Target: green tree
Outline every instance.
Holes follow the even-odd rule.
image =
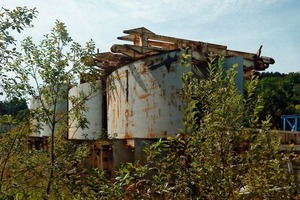
[[[20,120],[25,117],[29,114],[29,110],[25,99],[20,99],[16,97],[15,97],[10,100],[0,101],[0,115],[11,115],[15,117],[16,119]]]
[[[16,41],[12,34],[15,30],[19,33],[25,28],[32,27],[32,20],[36,17],[37,11],[34,9],[29,9],[26,7],[18,7],[12,10],[7,9],[2,7],[0,10],[0,82],[7,76],[2,72],[3,68],[8,62],[12,61],[13,56],[18,54],[15,47]],[[1,156],[0,163],[1,172],[0,183],[0,197],[2,197],[4,188],[3,186],[3,182],[5,178],[5,172],[8,171],[11,159],[18,151],[23,149],[18,147],[20,147],[23,136],[23,134],[12,134],[8,133],[1,136],[1,148],[0,152]],[[15,119],[13,119],[12,115],[19,119],[23,118],[26,114],[26,103],[21,100],[14,99],[9,102],[0,102],[1,111],[1,115],[0,120],[1,129],[3,128],[7,131],[12,132],[11,128],[16,125]],[[2,90],[0,90],[0,95],[2,95]],[[8,182],[5,180],[5,184]],[[16,130],[19,128],[15,128]]]
[[[9,173],[10,170],[14,171],[15,166],[17,163],[15,159],[20,156],[19,155],[23,154],[24,150],[24,145],[26,144],[25,140],[26,136],[25,131],[26,127],[28,130],[28,123],[27,126],[24,124],[18,126],[14,128],[9,129],[6,133],[2,135],[1,140],[0,153],[1,157],[0,162],[0,197],[1,199],[5,199],[9,196],[8,192],[7,192],[12,185],[12,184],[7,183],[13,180],[8,177],[10,176],[18,176],[21,174],[15,174]],[[10,124],[13,124],[13,122],[9,121]],[[5,120],[8,121],[9,119]]]
[[[16,41],[12,33],[16,30],[19,34],[24,28],[32,27],[32,21],[36,16],[37,12],[35,8],[33,9],[29,9],[26,7],[16,7],[15,9],[11,10],[10,10],[3,7],[1,8],[0,9],[0,71],[2,70],[3,66],[4,66],[13,59],[13,55],[14,57],[17,53],[15,46],[16,45]],[[0,73],[0,78],[1,78],[5,75],[2,73]]]
[[[77,187],[76,184],[85,180],[85,172],[82,166],[87,156],[87,145],[76,144],[66,140],[69,125],[68,120],[68,116],[71,112],[83,128],[88,126],[87,122],[81,111],[86,109],[84,103],[94,92],[100,89],[96,81],[101,75],[98,71],[93,68],[82,65],[82,57],[88,57],[94,53],[95,46],[93,41],[87,42],[84,48],[77,43],[72,41],[64,23],[57,21],[50,34],[45,35],[43,40],[38,45],[34,44],[30,37],[26,38],[22,43],[23,55],[19,54],[14,58],[14,62],[8,63],[4,70],[12,72],[17,76],[11,77],[6,77],[3,81],[3,87],[9,98],[15,96],[24,97],[28,95],[34,96],[40,106],[32,112],[32,119],[38,121],[41,125],[31,129],[31,132],[49,131],[50,135],[49,140],[49,151],[32,151],[26,157],[30,156],[41,161],[40,163],[33,161],[31,167],[39,169],[44,169],[35,175],[28,172],[22,177],[17,181],[25,183],[16,193],[20,198],[28,198],[63,199],[68,198],[75,199],[89,193],[84,191],[86,187]],[[89,94],[81,94],[77,97],[68,98],[68,89],[79,82],[80,73],[85,73],[89,74],[88,81],[92,83],[92,88]],[[40,180],[39,184],[39,189],[34,191],[27,187],[29,183],[26,184],[26,178],[33,176],[29,180]],[[72,101],[73,106],[73,110],[62,110],[61,107],[66,104],[68,100]],[[28,167],[29,163],[19,163],[18,171]]]
[[[282,122],[281,115],[295,114],[298,112],[297,107],[300,103],[299,99],[300,77],[300,72],[294,73],[285,74],[275,73],[276,74],[270,73],[262,74],[262,77],[259,82],[256,93],[257,94],[261,95],[263,101],[264,107],[260,114],[261,118],[264,116],[269,115],[271,116],[271,120],[272,126],[278,129],[282,129]]]

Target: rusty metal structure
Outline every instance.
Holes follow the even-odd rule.
[[[238,74],[236,80],[238,89],[242,92],[243,79],[247,78],[253,72],[265,70],[275,62],[273,58],[261,56],[261,48],[255,53],[250,53],[231,50],[222,45],[158,35],[143,27],[124,31],[126,35],[117,38],[123,41],[134,43],[132,44],[116,44],[111,47],[111,52],[98,53],[93,59],[94,65],[105,73],[106,91],[86,103],[88,107],[95,108],[85,112],[86,116],[91,116],[93,130],[87,136],[79,135],[90,131],[74,130],[69,131],[69,139],[78,142],[88,142],[92,145],[89,164],[103,170],[111,172],[123,162],[132,162],[136,160],[145,161],[145,156],[143,152],[144,147],[154,142],[158,139],[176,135],[179,129],[183,129],[182,120],[182,111],[184,104],[181,99],[183,85],[180,78],[183,73],[181,58],[184,49],[192,55],[190,59],[192,66],[190,70],[199,78],[204,74],[208,57],[218,57],[223,56],[225,60],[224,64],[226,69],[237,63]],[[100,144],[92,140],[97,139],[92,133],[102,134],[102,130],[106,130],[110,143]],[[82,85],[70,90],[69,95],[78,90]]]
[[[124,30],[125,35],[117,38],[127,42],[132,42],[132,44],[116,44],[111,47],[111,52],[98,53],[94,59],[95,65],[106,72],[107,76],[106,82],[107,98],[107,132],[110,138],[114,138],[112,146],[114,167],[118,167],[123,162],[138,160],[142,162],[145,160],[143,152],[144,146],[152,143],[158,139],[176,135],[180,129],[184,128],[182,124],[182,108],[185,106],[181,99],[182,91],[183,87],[180,78],[183,74],[183,69],[180,62],[184,48],[191,55],[192,71],[197,77],[205,76],[206,66],[208,58],[224,56],[225,60],[225,68],[229,68],[236,63],[238,64],[238,74],[236,81],[238,89],[242,92],[243,84],[243,80],[249,77],[252,72],[261,71],[266,69],[275,62],[272,58],[261,56],[261,48],[255,53],[250,53],[230,50],[225,46],[216,44],[158,35],[143,27],[138,29]]]
[[[238,51],[227,49],[227,46],[203,42],[183,39],[160,35],[158,35],[143,27],[140,28],[124,30],[125,36],[118,37],[119,40],[133,42],[133,44],[126,44],[120,45],[116,44],[111,47],[111,52],[98,53],[94,60],[96,65],[102,69],[110,72],[132,62],[151,56],[173,51],[177,51],[181,49],[190,48],[191,50],[193,64],[197,65],[206,62],[208,56],[215,57],[222,55],[226,58],[231,57],[243,57],[243,68],[245,77],[249,76],[251,71],[262,71],[268,68],[270,64],[274,64],[275,62],[273,58],[261,56],[262,45],[256,53],[251,53]]]

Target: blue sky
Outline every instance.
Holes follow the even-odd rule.
[[[102,52],[109,51],[111,46],[118,43],[123,43],[123,41],[118,41],[116,38],[123,35],[123,30],[141,27],[145,27],[157,34],[194,40],[225,45],[230,49],[255,53],[262,44],[262,55],[274,58],[276,63],[270,66],[267,71],[277,71],[283,73],[296,72],[300,72],[300,0],[294,0],[187,0],[183,1],[175,0],[74,0],[1,0],[0,5],[8,8],[12,8],[18,6],[36,7],[39,12],[38,18],[34,20],[34,28],[26,30],[18,39],[24,38],[31,35],[37,43],[41,39],[43,35],[49,33],[53,26],[56,19],[63,22],[67,25],[70,34],[74,40],[82,44],[91,39],[95,40],[97,48]]]

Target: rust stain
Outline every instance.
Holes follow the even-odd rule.
[[[149,126],[146,136],[146,138],[155,138],[155,136],[158,135],[154,133],[152,128],[150,127]]]
[[[130,133],[127,131],[125,131],[125,134],[124,139],[130,139],[134,138],[132,133]]]
[[[120,116],[121,104],[119,104],[121,103],[117,104],[117,107],[115,111],[117,117],[119,118]]]
[[[140,94],[139,99],[145,99],[151,95],[149,93],[145,93],[147,94],[141,95]]]
[[[151,79],[151,85],[149,87],[150,90],[155,90],[153,89],[159,88],[159,85],[155,79]]]
[[[149,71],[147,65],[144,63],[142,63],[139,69],[139,74],[142,75],[149,73]]]
[[[125,116],[127,119],[130,115],[130,112],[127,108],[125,111]],[[128,125],[128,124],[127,123],[127,125]]]
[[[156,138],[155,135],[157,134],[150,132],[149,132],[146,137],[149,138]]]
[[[144,112],[149,113],[147,112],[151,111],[151,107],[146,107],[144,110]]]
[[[161,97],[162,97],[163,100],[166,100],[167,96],[166,98],[166,92],[163,88],[163,91],[162,89],[159,95]]]
[[[146,112],[148,112],[152,109],[154,108],[148,104],[150,103],[147,102],[147,107],[143,110]]]
[[[126,138],[130,138],[131,134],[129,134],[128,127],[128,123],[126,119],[124,134],[125,139]]]
[[[167,131],[164,131],[163,138],[167,138]]]
[[[137,94],[137,90],[136,87],[137,83],[135,82],[134,81],[133,92],[135,92],[135,94]]]
[[[168,137],[167,132],[168,131],[164,131],[159,133],[154,133],[152,129],[150,128],[145,138],[150,138],[148,139],[152,138],[150,139],[157,138],[167,138]]]
[[[124,130],[124,137],[125,139],[129,139],[134,138],[133,135],[131,128],[131,126],[129,125],[133,124],[129,122],[131,121],[129,120],[132,115],[133,115],[133,111],[131,111],[128,109],[126,109],[124,115],[125,113],[125,117],[124,121],[125,125]]]

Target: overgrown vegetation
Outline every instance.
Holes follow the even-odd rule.
[[[263,73],[256,89],[256,93],[261,95],[264,102],[262,112],[260,113],[260,117],[263,118],[263,116],[269,115],[272,116],[270,121],[272,124],[272,128],[282,129],[282,121],[281,116],[291,114],[300,114],[300,72],[296,72],[292,73],[285,74],[275,73]]]
[[[37,12],[35,8],[33,9],[29,9],[26,7],[16,7],[15,9],[11,10],[1,7],[0,10],[0,71],[8,62],[12,61],[13,57],[17,55],[18,55],[18,51],[16,51],[16,41],[13,35],[14,31],[19,33],[25,28],[32,27],[32,21],[35,17],[36,19]],[[1,83],[1,79],[6,77],[6,74],[0,73],[0,81]]]
[[[93,92],[98,89],[98,85],[92,85],[90,93],[82,94],[72,98],[73,108],[69,111],[63,108],[63,104],[68,101],[67,91],[71,85],[78,83],[80,73],[88,73],[92,84],[98,79],[100,74],[91,67],[85,67],[81,61],[81,57],[94,54],[94,42],[90,41],[83,47],[71,39],[64,24],[57,21],[51,33],[44,36],[43,40],[37,46],[29,36],[21,43],[22,53],[8,51],[8,45],[15,41],[11,37],[7,40],[7,32],[1,32],[1,37],[6,43],[4,54],[7,58],[1,61],[6,63],[1,68],[1,86],[5,91],[8,98],[25,98],[33,96],[40,106],[31,112],[31,122],[28,114],[23,123],[15,120],[15,115],[7,115],[6,122],[13,126],[1,137],[1,152],[0,167],[1,171],[0,190],[0,197],[4,199],[12,198],[21,199],[80,199],[89,195],[88,187],[76,185],[88,185],[87,171],[84,166],[89,152],[87,144],[77,144],[66,140],[69,124],[67,116],[71,113],[75,114],[72,120],[79,120],[82,127],[86,126],[87,122],[84,116],[80,116],[80,111],[86,109],[82,102],[86,101]],[[36,11],[25,8],[17,8],[17,12],[4,9],[4,13],[0,15],[2,24],[8,23],[8,25],[4,27],[7,31],[15,27],[19,33],[24,25],[30,25]],[[37,147],[32,149],[27,147],[27,136],[41,134],[42,132],[48,135],[44,140],[44,149]],[[11,24],[5,21],[12,21]],[[13,22],[17,24],[16,28]]]
[[[276,132],[268,132],[271,126],[269,117],[263,118],[259,114],[263,107],[262,100],[256,93],[258,79],[254,76],[245,86],[245,97],[238,93],[235,85],[236,65],[224,72],[222,58],[208,60],[207,78],[196,79],[191,72],[191,56],[187,52],[182,58],[185,73],[182,77],[183,88],[183,100],[187,105],[184,111],[184,128],[174,137],[159,141],[144,150],[148,157],[146,164],[126,163],[109,179],[96,169],[88,169],[85,165],[89,152],[87,144],[75,144],[65,139],[70,124],[66,118],[71,112],[82,128],[87,126],[87,122],[81,111],[85,110],[83,103],[89,98],[89,94],[82,94],[78,97],[70,99],[75,106],[72,111],[59,112],[58,105],[67,100],[65,94],[70,84],[76,83],[76,76],[83,71],[89,74],[89,81],[95,82],[102,75],[91,68],[82,65],[80,58],[94,54],[94,43],[90,40],[85,48],[73,42],[63,23],[57,21],[53,30],[37,45],[33,43],[31,38],[25,39],[22,43],[23,54],[16,53],[13,60],[3,60],[2,72],[14,72],[15,77],[4,76],[2,84],[8,95],[21,97],[28,95],[36,96],[41,108],[36,110],[31,117],[43,124],[48,125],[50,132],[46,149],[28,149],[27,142],[28,135],[42,131],[42,127],[32,127],[28,118],[22,122],[18,121],[13,128],[6,132],[0,140],[0,199],[291,199],[294,195],[296,185],[293,175],[286,169],[289,162],[296,162],[297,156],[291,152],[283,153],[278,150],[280,142]],[[23,13],[16,14],[15,20],[26,20],[24,24],[30,24],[35,15],[35,11],[25,9]],[[96,84],[91,93],[98,89]],[[19,15],[26,18],[18,18]],[[260,129],[256,129],[259,123]]]
[[[117,174],[116,180],[107,187],[99,183],[99,192],[103,198],[124,199],[135,199],[139,198],[146,199],[288,199],[293,197],[295,188],[293,176],[287,170],[287,163],[291,161],[290,156],[279,151],[280,140],[275,132],[268,132],[270,126],[269,117],[260,123],[258,113],[261,108],[261,99],[254,99],[254,91],[258,81],[254,75],[247,85],[247,95],[245,99],[239,94],[235,86],[235,78],[236,72],[234,67],[224,72],[223,59],[213,60],[208,61],[208,77],[204,79],[195,79],[189,69],[182,79],[184,85],[184,99],[187,103],[184,113],[184,120],[185,130],[181,130],[176,137],[159,141],[147,149],[148,164],[141,166],[137,163],[124,165]],[[255,128],[257,123],[263,124],[258,132]],[[249,127],[245,127],[245,120]],[[108,187],[113,190],[107,192]],[[190,57],[186,54],[185,58]]]
[[[10,100],[0,101],[0,116],[10,115],[12,116],[19,121],[27,117],[28,119],[29,111],[29,110],[25,99],[19,99],[15,97]]]

